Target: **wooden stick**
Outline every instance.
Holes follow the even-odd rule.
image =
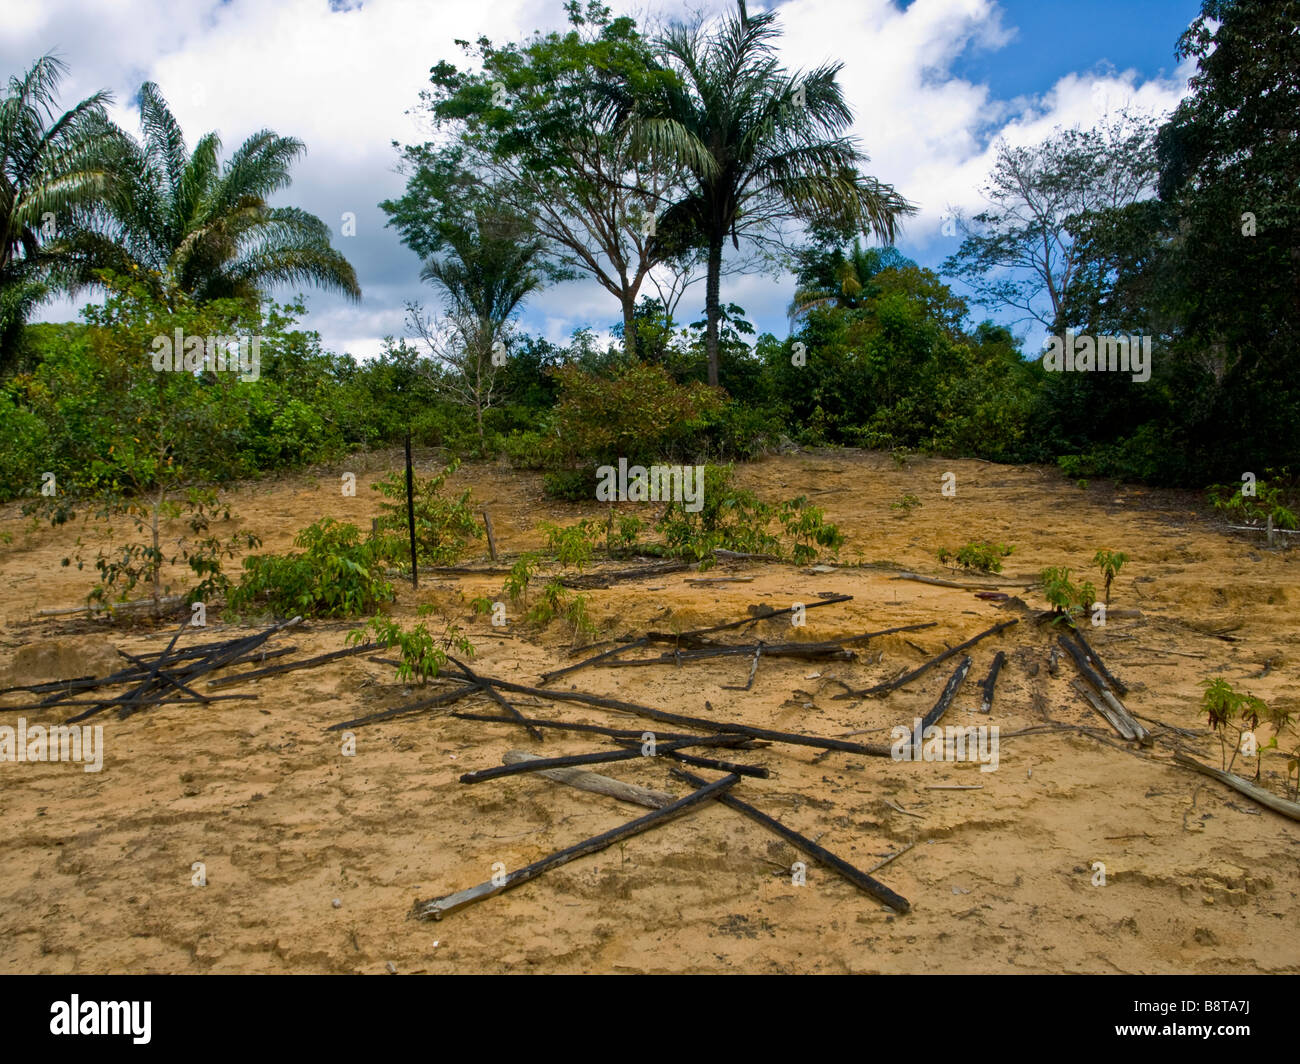
[[[333,731],[363,726],[407,714],[456,702],[470,695],[482,692],[478,686],[471,684],[466,684],[460,687],[429,698],[406,704],[384,711],[329,726],[326,730]]]
[[[914,842],[895,853],[890,855],[868,870],[868,874],[873,874],[890,863],[897,858],[915,847],[916,843]]]
[[[1086,640],[1081,629],[1075,624],[1071,624],[1072,633],[1091,661],[1098,671],[1121,696],[1128,694],[1129,688],[1111,673],[1097,653]]]
[[[688,562],[675,560],[622,570],[561,578],[560,582],[563,586],[578,589],[603,588],[614,582],[649,578],[684,571],[691,567]]]
[[[454,657],[448,656],[448,660],[458,667],[462,672],[486,694],[501,706],[512,719],[526,727],[532,737],[540,742],[544,740],[544,736],[542,732],[527,721],[518,709],[498,692],[474,673],[468,666]]]
[[[1001,580],[996,583],[980,583],[956,582],[908,572],[904,572],[894,576],[892,580],[909,580],[947,588],[982,591],[989,590],[996,591],[1002,586],[1022,587],[1026,588],[1034,586],[1034,581],[1026,581]]]
[[[687,754],[679,750],[661,751],[664,756],[681,763],[723,772],[733,772],[742,776],[766,779],[771,775],[765,766],[754,766],[734,763],[727,761]],[[616,740],[622,745],[638,745],[638,740],[632,739]]]
[[[123,719],[130,714],[126,711],[133,703],[143,700],[144,695],[151,686],[159,670],[189,623],[188,617],[179,627],[166,648],[153,663],[144,681],[131,691],[111,699],[102,701],[93,707],[68,719],[67,724],[77,723],[94,715],[113,705],[120,705],[119,718]]]
[[[747,683],[743,686],[733,685],[723,685],[725,689],[735,690],[750,691],[754,682],[760,658],[763,648],[763,644],[760,640],[755,646],[752,662],[749,671]]]
[[[1175,762],[1215,779],[1234,789],[1270,809],[1294,820],[1300,821],[1300,804],[1280,797],[1265,789],[1237,775],[1216,769],[1186,755],[1180,751],[1175,751],[1173,757]]]
[[[483,507],[481,511],[484,520],[491,561],[496,563],[498,559],[492,522],[487,508]]]
[[[1134,718],[1111,690],[1106,680],[1092,668],[1083,649],[1066,635],[1061,633],[1058,637],[1058,642],[1069,654],[1084,677],[1096,688],[1102,699],[1116,715],[1130,733],[1132,738],[1144,745],[1149,745],[1152,740],[1145,728]]]
[[[675,800],[672,794],[650,789],[578,768],[559,768],[538,771],[538,775],[588,792],[600,794],[654,809],[664,808]],[[508,764],[539,759],[538,755],[518,750],[509,750],[502,759]]]
[[[910,911],[910,903],[881,883],[816,843],[745,802],[726,794],[716,796],[719,802],[759,823],[803,852],[836,871],[843,877],[875,899],[895,910],[904,914]],[[681,769],[671,769],[672,775],[699,787],[704,781]]]
[[[644,637],[622,645],[563,668],[542,674],[539,682],[544,685],[552,680],[589,666],[628,650],[647,645],[647,641]]]
[[[36,611],[36,616],[56,616],[73,614],[83,612],[92,613],[139,609],[144,606],[151,606],[155,603],[151,597],[124,602],[101,604],[87,604],[82,606],[40,610]],[[158,600],[158,606],[171,606],[179,603],[184,599],[183,595],[161,596]]]
[[[418,589],[418,565],[414,510],[413,485],[413,469],[411,447],[411,435],[408,430],[405,440],[405,469],[408,525],[409,531],[411,567],[411,579],[413,589]]]
[[[895,680],[857,691],[850,689],[839,695],[833,696],[833,700],[841,700],[886,694],[909,683],[933,667],[989,636],[994,635],[1018,623],[1018,619],[1013,619],[994,626],[980,633],[968,640],[941,653],[909,673]]]
[[[991,711],[995,685],[1000,671],[1006,659],[1005,651],[998,651],[993,660],[989,672],[981,685],[983,692],[981,711],[986,714]]]
[[[647,633],[646,639],[652,642],[678,643],[699,636],[741,627],[745,625],[794,613],[794,606],[756,616],[750,616],[740,620],[682,633]],[[806,610],[852,600],[852,595],[836,595],[828,598],[803,604]]]
[[[832,739],[776,731],[729,722],[717,721],[664,711],[650,707],[575,691],[555,691],[484,677],[487,682],[503,690],[561,701],[568,701],[632,714],[654,720],[722,733],[744,735],[752,738],[871,756],[892,757],[890,745],[867,745]]]
[[[600,751],[592,753],[539,759],[532,761],[501,765],[462,774],[459,779],[461,783],[472,784],[544,769],[607,763],[656,756],[683,747],[698,746],[735,745],[735,737],[722,735],[701,737],[689,740],[680,740],[655,744],[655,755],[642,755],[639,743],[637,749],[630,750]]]
[[[1077,679],[1070,682],[1072,688],[1086,699],[1097,713],[1102,716],[1123,739],[1133,741],[1136,737],[1119,716],[1108,706],[1100,700],[1093,690]]]
[[[195,691],[164,670],[157,675],[160,679],[193,698],[199,702],[204,703],[211,701],[211,697]],[[147,665],[146,660],[119,649],[121,655],[134,663],[141,665]]]
[[[542,859],[507,875],[497,883],[490,881],[454,894],[415,903],[411,914],[417,918],[438,920],[448,914],[484,899],[512,889],[554,868],[586,855],[605,849],[617,842],[649,830],[722,793],[739,782],[739,777],[733,774],[707,785],[668,806]]]
[[[914,732],[909,746],[915,746],[920,737],[943,717],[964,681],[973,661],[968,655],[959,665],[947,682],[935,705],[922,719],[918,735]],[[919,760],[920,750],[913,755]]]
[[[645,730],[616,729],[595,725],[545,720],[528,717],[526,722],[538,727],[598,734],[615,738],[641,741]],[[458,719],[498,723],[517,723],[513,718],[459,711],[454,711],[450,715]],[[674,732],[654,732],[656,739],[671,740],[701,738],[699,735]],[[737,744],[737,748],[749,749],[762,745],[751,740],[741,744]]]
[[[300,661],[285,663],[213,680],[206,685],[210,688],[224,687],[254,679],[313,667],[346,657],[377,649],[377,644],[368,642]]]
[[[160,694],[142,698],[131,704],[142,707],[173,703],[193,703],[193,699],[174,693]],[[231,700],[258,700],[261,696],[253,694],[227,694],[201,697],[200,701],[205,704],[211,702]],[[86,705],[103,707],[105,703],[103,699],[73,699],[60,702],[60,706]],[[0,711],[30,711],[41,707],[34,705],[18,706],[14,705],[0,705]]]

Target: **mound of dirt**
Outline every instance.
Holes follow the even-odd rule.
[[[125,663],[114,645],[106,638],[99,636],[49,638],[35,641],[20,647],[6,666],[0,667],[0,687],[9,687],[91,676],[104,676],[119,670]]]

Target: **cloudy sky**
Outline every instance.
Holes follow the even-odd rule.
[[[392,141],[421,142],[427,135],[412,111],[432,65],[443,58],[464,66],[455,38],[506,41],[565,26],[561,0],[71,0],[6,0],[0,35],[0,67],[7,76],[26,68],[39,55],[54,51],[71,67],[61,102],[66,106],[101,88],[114,93],[114,117],[126,130],[139,131],[133,99],[142,81],[157,81],[192,144],[207,131],[218,130],[227,152],[264,127],[307,143],[291,189],[276,199],[311,211],[336,228],[335,245],[352,260],[364,293],[360,305],[309,289],[307,326],[319,330],[328,349],[364,357],[378,351],[383,335],[402,335],[406,300],[437,301],[418,280],[419,262],[400,242],[376,204],[403,191]],[[937,267],[959,242],[942,231],[946,212],[977,212],[996,139],[1033,144],[1059,126],[1089,126],[1121,106],[1163,115],[1184,95],[1190,70],[1172,56],[1177,37],[1197,15],[1200,0],[793,0],[778,4],[784,62],[793,69],[841,60],[844,92],[856,115],[856,134],[872,159],[867,169],[921,207],[897,246],[924,265]],[[522,317],[523,328],[561,343],[580,325],[603,333],[620,315],[616,301],[593,283],[574,281],[533,296]],[[722,297],[743,306],[758,328],[784,337],[793,280],[751,275],[724,279]],[[676,0],[610,0],[613,11],[666,19],[729,9],[723,0],[684,4]],[[681,308],[686,321],[701,316],[703,284],[691,290]],[[51,321],[75,318],[72,303],[46,304],[38,318]],[[356,215],[356,236],[341,236],[343,213]]]

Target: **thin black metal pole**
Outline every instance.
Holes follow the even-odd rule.
[[[405,442],[406,481],[409,536],[410,536],[411,574],[413,588],[418,589],[418,571],[416,541],[413,494],[413,473],[411,443],[411,436],[408,431]]]

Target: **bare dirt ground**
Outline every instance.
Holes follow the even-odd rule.
[[[998,771],[981,773],[976,764],[910,763],[778,745],[742,756],[772,768],[770,780],[744,780],[733,792],[864,869],[915,842],[877,876],[913,903],[910,915],[895,915],[809,858],[806,887],[791,884],[794,848],[716,804],[432,924],[408,920],[411,903],[489,880],[495,861],[510,870],[642,814],[634,807],[525,775],[465,787],[459,774],[498,763],[508,748],[584,753],[604,741],[552,734],[539,747],[515,728],[430,713],[358,729],[354,758],[326,726],[414,698],[385,667],[357,657],[240,686],[260,700],[156,707],[123,721],[102,713],[106,751],[102,773],[69,763],[0,764],[0,970],[7,972],[609,972],[1300,972],[1300,826],[1169,760],[1174,735],[1151,723],[1159,738],[1149,750],[1058,731],[1003,738]],[[849,537],[834,573],[760,563],[717,571],[754,581],[693,587],[684,573],[589,593],[602,638],[739,619],[753,603],[781,608],[834,591],[854,600],[810,611],[802,630],[775,619],[753,629],[762,639],[828,639],[933,619],[938,627],[872,642],[851,662],[763,661],[751,693],[724,689],[745,682],[748,660],[583,671],[556,683],[690,714],[822,735],[881,728],[862,740],[880,742],[932,706],[955,661],[882,699],[835,701],[835,677],[857,687],[888,678],[1012,615],[1022,623],[974,648],[971,674],[944,723],[998,725],[1004,734],[1051,720],[1108,728],[1071,688],[1072,664],[1046,669],[1054,633],[968,592],[895,579],[888,563],[942,577],[934,551],[983,537],[1016,545],[1002,578],[1035,609],[1043,599],[1016,586],[1050,564],[1086,571],[1100,546],[1128,553],[1111,605],[1142,612],[1089,631],[1095,647],[1132,689],[1125,703],[1150,721],[1203,732],[1199,681],[1218,674],[1271,702],[1295,705],[1300,555],[1222,530],[1191,496],[1097,483],[1082,489],[1049,470],[937,459],[897,466],[887,455],[837,452],[776,456],[740,469],[739,481],[772,500],[806,492]],[[13,503],[0,511],[0,633],[0,687],[23,646],[58,636],[137,652],[165,647],[174,624],[128,628],[66,617],[35,620],[36,609],[78,604],[93,573],[59,565],[85,528],[30,528]],[[479,671],[525,683],[572,659],[564,623],[540,633],[472,617],[469,598],[500,593],[501,578],[470,577],[401,587],[393,613],[405,620],[430,601],[471,632]],[[378,495],[367,488],[386,458],[359,469],[356,499],[340,495],[338,472],[240,486],[231,496],[239,522],[263,535],[265,550],[286,550],[296,530],[326,514],[367,527]],[[600,509],[545,501],[538,476],[468,463],[454,479],[490,508],[502,552],[539,547],[538,520],[570,521]],[[639,728],[634,717],[520,699],[535,716]],[[313,623],[288,638],[305,655],[341,648],[350,623]],[[606,767],[607,774],[684,795],[661,759]],[[976,713],[977,688],[998,648],[1009,652],[991,717]],[[1218,741],[1205,735],[1180,741],[1217,766]],[[957,497],[939,495],[944,471],[957,473]],[[889,507],[907,493],[923,502],[908,515]],[[191,886],[192,863],[202,861],[208,885]],[[1105,863],[1106,885],[1094,886],[1094,862]]]

